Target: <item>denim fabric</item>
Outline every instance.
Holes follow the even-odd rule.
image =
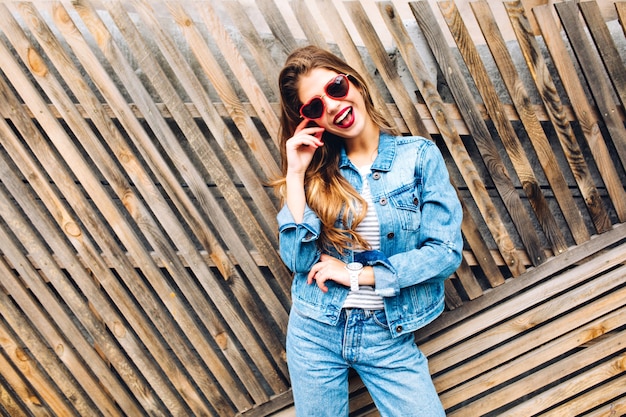
[[[391,337],[400,337],[421,328],[438,316],[444,310],[444,280],[455,271],[461,261],[463,242],[460,228],[462,211],[456,192],[450,183],[447,169],[440,151],[432,141],[419,137],[396,137],[381,132],[379,142],[378,155],[367,177],[380,225],[380,252],[368,254],[367,263],[374,268],[377,293],[383,297]],[[340,319],[342,305],[350,289],[327,280],[328,292],[324,293],[315,285],[307,285],[306,278],[309,270],[319,260],[320,252],[317,243],[321,229],[321,222],[315,213],[307,206],[302,223],[296,223],[285,205],[277,215],[280,237],[280,255],[287,266],[294,274],[292,289],[292,303],[297,310],[313,319],[336,327]],[[363,179],[343,151],[340,161],[341,174],[360,192]],[[354,260],[355,253],[348,252],[340,254],[330,253],[346,262]]]
[[[370,311],[359,309],[343,310],[336,325],[330,325],[308,318],[295,308],[291,309],[287,344],[287,355],[297,417],[347,417],[349,413],[348,400],[348,372],[351,367],[357,372],[368,389],[382,417],[444,417],[445,414],[430,377],[427,360],[417,347],[411,334],[406,334],[400,337],[392,338],[389,332],[384,310]]]

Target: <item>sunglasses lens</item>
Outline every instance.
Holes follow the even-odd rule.
[[[326,86],[326,92],[330,97],[337,98],[343,98],[347,95],[348,91],[349,85],[346,75],[339,75],[332,81]]]
[[[349,89],[349,82],[346,75],[340,74],[328,83],[325,87],[325,94],[329,97],[339,100],[344,98],[347,96]],[[310,119],[318,119],[323,115],[325,106],[324,102],[320,96],[316,96],[300,108],[300,112],[303,117]]]
[[[315,97],[306,104],[302,106],[301,111],[301,115],[309,119],[316,119],[322,116],[324,108],[324,104],[321,98]]]

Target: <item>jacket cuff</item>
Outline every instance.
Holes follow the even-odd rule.
[[[375,292],[382,297],[392,297],[398,295],[400,290],[396,277],[396,272],[385,255],[381,251],[375,250],[354,253],[354,261],[362,263],[365,266],[371,266],[374,268],[375,284]]]

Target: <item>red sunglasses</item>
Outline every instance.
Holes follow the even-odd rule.
[[[349,84],[348,76],[344,74],[339,74],[324,86],[324,95],[320,96],[315,96],[300,107],[300,115],[304,118],[313,120],[321,118],[325,109],[325,105],[323,97],[327,96],[337,100],[341,100],[347,96],[349,89]]]

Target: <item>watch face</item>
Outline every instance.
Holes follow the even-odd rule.
[[[346,268],[353,271],[357,271],[362,269],[363,267],[363,265],[361,263],[357,262],[351,262],[346,265]]]

